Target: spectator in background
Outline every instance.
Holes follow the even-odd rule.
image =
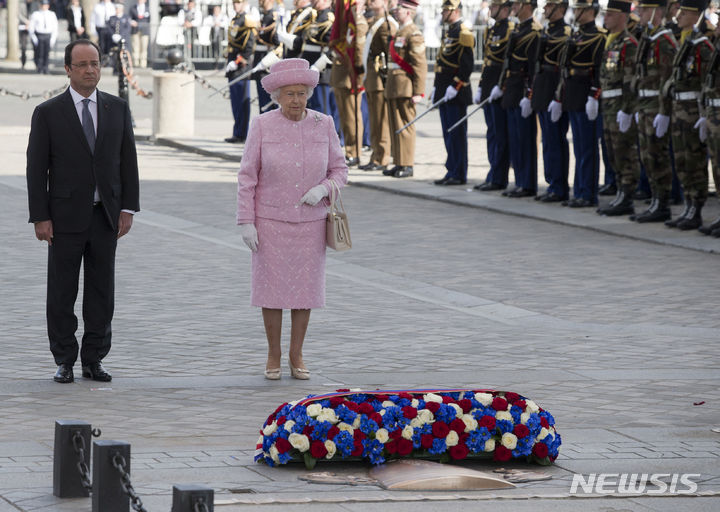
[[[133,49],[133,63],[135,67],[143,68],[147,67],[148,48],[150,35],[150,14],[147,5],[147,0],[138,0],[136,4],[130,9],[131,29],[131,45]]]
[[[40,9],[32,13],[30,20],[28,31],[35,48],[37,69],[38,73],[48,74],[49,70],[49,57],[50,49],[54,46],[58,33],[58,23],[57,18],[54,12],[50,10],[50,5],[49,0],[42,0]]]
[[[210,36],[212,57],[217,59],[220,55],[222,41],[225,40],[229,23],[229,18],[222,10],[221,5],[214,5],[212,9],[212,14],[210,15],[203,21],[203,25],[212,27]]]
[[[66,17],[68,24],[68,30],[71,42],[72,42],[80,38],[88,38],[85,29],[85,16],[82,8],[80,5],[79,0],[71,0],[71,4],[67,8]]]
[[[27,57],[26,50],[29,37],[29,25],[30,21],[29,18],[30,6],[29,2],[22,0],[19,3],[18,19],[19,43],[21,54],[21,65],[24,70]]]
[[[197,36],[197,29],[202,23],[202,12],[196,4],[195,0],[188,0],[186,9],[181,9],[178,13],[178,22],[183,28],[185,32],[185,38],[186,44],[191,44]]]
[[[96,35],[98,40],[98,45],[101,51],[101,61],[107,60],[107,56],[112,45],[111,37],[112,32],[107,25],[109,19],[116,14],[115,6],[111,0],[104,0],[95,5],[91,19],[91,34]]]

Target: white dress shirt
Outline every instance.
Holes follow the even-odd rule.
[[[50,47],[54,46],[58,33],[58,23],[56,15],[53,11],[40,9],[32,13],[28,29],[34,44],[37,44],[37,38],[36,34],[48,34],[51,36]]]

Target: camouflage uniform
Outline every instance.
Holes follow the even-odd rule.
[[[716,188],[720,187],[720,38],[715,43],[715,49],[711,58],[703,88],[703,114],[707,121],[707,129],[708,137],[706,142],[711,156],[713,175]],[[705,234],[711,234],[716,237],[720,237],[720,216],[709,225],[699,228]]]

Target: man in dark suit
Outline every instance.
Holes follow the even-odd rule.
[[[77,39],[65,48],[65,69],[70,80],[70,87],[62,94],[39,105],[33,113],[27,153],[27,177],[30,217],[37,239],[48,242],[47,324],[51,351],[58,367],[54,380],[62,383],[73,382],[73,366],[78,356],[77,319],[74,313],[81,262],[84,267],[83,316],[84,330],[80,352],[83,377],[106,382],[112,378],[101,363],[111,346],[111,323],[114,307],[114,269],[117,240],[131,229],[134,212],[139,211],[139,183],[136,150],[128,102],[95,89],[100,77],[100,49],[88,39]]]

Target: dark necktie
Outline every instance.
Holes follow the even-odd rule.
[[[83,131],[85,135],[90,148],[94,154],[95,143],[96,139],[94,127],[92,117],[89,110],[89,104],[91,100],[86,98],[87,99],[83,99],[82,122]]]

